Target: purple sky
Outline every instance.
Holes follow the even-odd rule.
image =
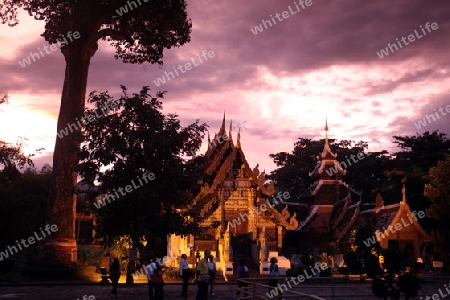
[[[113,59],[113,49],[105,42],[101,42],[99,50],[92,59],[87,90],[107,91],[116,96],[120,91],[119,85],[126,85],[131,93],[148,84],[153,91],[168,90],[163,111],[177,113],[185,125],[197,119],[209,124],[211,133],[218,132],[224,110],[228,121],[232,119],[234,124],[248,124],[241,134],[241,144],[251,167],[259,163],[261,170],[272,171],[275,167],[268,154],[283,151],[292,151],[294,142],[300,137],[319,139],[324,136],[324,123],[327,116],[331,138],[369,141],[369,152],[382,149],[393,150],[392,135],[412,135],[435,129],[450,134],[450,114],[446,113],[445,107],[450,104],[450,46],[450,2],[430,0],[365,1],[355,0],[311,0],[312,5],[303,9],[297,0],[298,12],[293,1],[279,0],[214,1],[210,0],[188,0],[188,12],[193,24],[192,42],[178,49],[171,49],[165,53],[164,68],[153,65],[126,65]],[[57,50],[23,68],[17,63],[47,44],[40,35],[43,31],[44,22],[35,21],[23,13],[20,18],[21,24],[13,28],[0,24],[0,38],[2,45],[0,56],[0,95],[10,94],[10,104],[0,107],[0,140],[14,143],[19,136],[29,138],[27,152],[42,147],[47,149],[36,160],[39,166],[44,162],[50,162],[56,135],[56,124],[64,71],[64,59]],[[193,61],[199,65],[158,87],[153,82],[176,66]],[[377,54],[389,44],[414,33],[415,29],[420,36],[382,59]],[[255,35],[251,29],[283,10],[288,17]],[[419,129],[414,124],[441,107],[440,118]],[[214,56],[200,64],[197,56],[205,50],[214,52]],[[439,28],[424,35],[420,26],[424,27],[427,22],[436,23]],[[235,127],[233,133],[234,139],[237,132]],[[207,147],[205,140],[202,151]]]

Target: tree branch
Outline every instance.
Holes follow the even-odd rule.
[[[129,39],[129,37],[128,37],[122,32],[108,28],[104,28],[106,29],[102,29],[96,33],[93,37],[94,40],[97,41],[102,38],[109,36],[114,39],[117,40],[123,40],[128,41]]]

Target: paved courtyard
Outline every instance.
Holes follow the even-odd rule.
[[[55,285],[51,286],[4,286],[0,287],[0,299],[21,299],[70,300],[82,299],[84,295],[88,295],[85,299],[92,295],[91,299],[114,299],[110,293],[112,286],[92,285]],[[370,284],[366,283],[351,283],[347,284],[335,284],[334,295],[346,295],[341,297],[333,297],[337,300],[350,299],[372,300],[379,299],[371,295]],[[136,284],[132,286],[119,285],[118,293],[115,299],[143,299],[148,299],[148,289],[146,285]],[[332,299],[330,284],[308,284],[302,285],[295,289],[297,291],[319,295],[323,295],[327,299]],[[215,290],[215,295],[210,300],[225,300],[236,299],[235,294],[236,284],[217,284]],[[165,293],[165,300],[176,300],[180,299],[181,285],[177,284],[169,284],[164,287]],[[437,293],[439,288],[443,288],[444,283],[425,284],[420,292],[419,296],[430,295]],[[196,285],[189,285],[189,300],[195,300]],[[307,299],[305,298],[288,298],[291,299]],[[419,300],[420,296],[415,298]]]

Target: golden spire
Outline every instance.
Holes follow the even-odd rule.
[[[328,152],[332,157],[336,158],[337,156],[336,154],[332,153],[329,143],[328,136],[328,130],[329,130],[327,122],[327,118],[326,117],[325,131],[326,135],[325,139],[324,148],[322,152],[322,158],[325,158]]]
[[[240,126],[238,129],[237,140],[237,142],[236,147],[239,148],[241,147],[240,140]]]
[[[329,129],[327,123],[327,118],[326,116],[326,120],[325,129],[324,127],[326,135],[324,149],[330,149],[328,141],[328,136],[327,134]]]
[[[232,120],[230,121],[229,132],[229,138],[231,141],[232,137]]]
[[[226,132],[225,131],[225,111],[224,111],[222,124],[221,127],[220,131]]]

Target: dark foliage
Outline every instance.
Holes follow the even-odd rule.
[[[183,127],[175,114],[163,115],[161,99],[165,96],[161,92],[155,97],[149,96],[149,90],[146,86],[138,94],[128,95],[126,88],[122,86],[123,94],[119,99],[115,100],[105,92],[101,93],[91,93],[89,99],[99,109],[114,101],[118,106],[112,113],[86,125],[83,134],[83,144],[80,154],[80,163],[78,169],[83,179],[89,182],[98,181],[102,193],[114,195],[114,191],[131,184],[132,179],[139,187],[99,209],[102,234],[107,234],[112,238],[130,234],[134,246],[139,248],[144,237],[148,242],[148,246],[158,255],[165,253],[165,247],[159,247],[165,243],[167,234],[194,234],[200,232],[197,220],[198,215],[186,208],[193,198],[199,187],[198,182],[202,179],[201,164],[204,159],[201,155],[191,160],[186,155],[194,152],[199,148],[207,126],[196,122]],[[154,180],[142,185],[138,183],[138,178],[149,171],[155,175]],[[85,114],[92,114],[93,110],[87,110]]]

